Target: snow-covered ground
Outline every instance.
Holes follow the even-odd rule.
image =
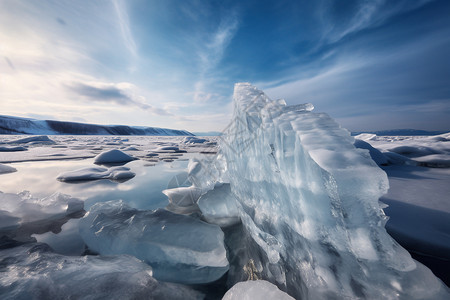
[[[4,262],[0,271],[0,299],[37,298],[88,297],[144,298],[185,299],[218,299],[225,295],[225,299],[275,299],[341,297],[374,299],[381,296],[388,299],[445,298],[450,292],[426,267],[415,261],[384,232],[386,219],[378,203],[378,198],[389,206],[383,210],[390,217],[386,224],[387,230],[401,245],[432,266],[432,270],[448,283],[450,254],[450,134],[421,137],[380,136],[362,134],[353,138],[326,115],[312,113],[312,105],[287,107],[281,102],[272,102],[261,93],[247,85],[240,85],[235,96],[236,116],[225,137],[71,136],[0,136],[0,260]]]
[[[386,225],[388,232],[403,246],[412,252],[414,256],[432,266],[434,272],[438,275],[449,285],[450,280],[450,133],[432,136],[378,136],[371,134],[356,135],[356,139],[364,140],[380,151],[386,162],[379,166],[388,174],[390,188],[387,194],[382,197],[381,201],[389,205],[384,211],[390,218]]]

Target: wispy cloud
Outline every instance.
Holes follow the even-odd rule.
[[[216,30],[209,34],[205,44],[203,43],[197,54],[200,59],[199,71],[199,76],[198,81],[194,84],[195,89],[193,95],[194,102],[199,103],[208,101],[218,95],[214,93],[208,92],[205,86],[212,81],[208,75],[221,61],[227,48],[237,31],[239,26],[239,20],[237,10],[232,10],[223,16]]]
[[[174,115],[164,109],[151,106],[143,102],[144,98],[135,94],[136,87],[132,84],[128,83],[112,83],[92,82],[88,83],[84,82],[76,82],[66,86],[68,89],[77,94],[92,101],[113,103],[121,105],[131,106],[135,106],[139,108],[150,112],[157,115],[166,116],[170,116]]]
[[[335,43],[350,35],[366,29],[382,25],[386,21],[395,16],[412,10],[417,9],[434,0],[420,0],[416,1],[404,0],[394,2],[386,0],[364,0],[356,1],[356,6],[345,9],[345,15],[337,16],[331,14],[336,14],[335,7],[344,4],[339,1],[323,2],[321,13],[324,26],[323,31],[323,39],[328,43]]]
[[[133,56],[137,57],[137,47],[135,41],[131,32],[130,27],[129,17],[127,12],[126,7],[124,2],[120,0],[113,0],[114,8],[119,22],[121,33],[125,46]]]

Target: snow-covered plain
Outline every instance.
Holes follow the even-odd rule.
[[[432,258],[444,265],[450,260],[450,183],[450,134],[426,137],[387,137],[363,134],[354,138],[325,114],[312,113],[313,105],[286,106],[282,100],[272,101],[249,84],[237,84],[235,92],[235,114],[223,137],[75,136],[0,136],[0,201],[0,299],[50,298],[183,299],[254,299],[327,299],[331,298],[404,299],[449,299],[449,289],[386,233],[385,228],[402,246],[415,253]],[[440,274],[444,280],[449,271]]]

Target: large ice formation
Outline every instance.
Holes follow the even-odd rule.
[[[448,288],[425,267],[412,259],[408,252],[387,234],[385,228],[386,218],[378,200],[388,189],[387,176],[370,157],[369,150],[355,148],[353,137],[325,113],[312,113],[312,104],[287,106],[283,100],[272,101],[265,94],[249,84],[241,83],[235,86],[233,120],[221,140],[218,160],[191,163],[189,180],[198,186],[213,188],[216,181],[229,182],[239,210],[242,228],[238,235],[231,234],[227,241],[230,251],[230,268],[228,279],[230,285],[248,278],[249,268],[260,279],[268,280],[297,299],[341,299],[345,298],[388,299],[448,299],[450,295]]]
[[[81,236],[90,249],[103,255],[120,254],[129,254],[147,262],[152,266],[155,278],[166,281],[191,284],[196,283],[205,283],[215,281],[228,271],[228,262],[224,245],[224,238],[223,233],[219,227],[188,216],[176,214],[166,210],[146,211],[133,209],[121,201],[110,201],[103,203],[98,203],[92,206],[79,225]]]
[[[18,246],[0,251],[0,260],[2,264],[1,272],[8,276],[0,275],[0,297],[5,300],[20,299],[203,299],[202,294],[187,287],[176,284],[160,282],[152,277],[152,269],[148,265],[133,257],[125,255],[117,256],[92,256],[72,257],[55,254],[46,244],[38,243],[33,243]],[[0,250],[5,245],[1,244]]]

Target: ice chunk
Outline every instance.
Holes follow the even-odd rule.
[[[68,257],[54,253],[46,244],[37,243],[20,246],[0,251],[0,261],[2,261],[2,276],[0,276],[0,297],[5,300],[20,299],[203,299],[202,294],[187,287],[177,284],[160,282],[153,278],[151,267],[133,257],[127,255],[102,257],[98,256]]]
[[[179,213],[189,213],[193,211],[198,209],[197,205],[197,201],[202,194],[202,189],[198,188],[194,186],[188,187],[181,187],[170,189],[163,190],[162,193],[166,195],[169,199],[170,204],[168,207],[169,210]]]
[[[214,189],[207,192],[206,194],[202,195],[198,201],[198,205],[202,213],[206,220],[210,223],[216,224],[223,227],[233,225],[240,221],[238,209],[236,205],[236,198],[231,194],[230,184],[226,183],[221,183],[216,185]]]
[[[267,281],[263,280],[257,280],[253,281],[248,281],[240,282],[236,284],[229,290],[227,292],[221,300],[252,300],[256,299],[279,300],[295,300],[291,296],[280,290],[279,290],[277,286]]]
[[[357,298],[382,299],[391,298],[416,299],[420,298],[449,299],[449,290],[430,271],[413,260],[408,252],[404,249],[387,234],[384,226],[386,219],[378,200],[388,189],[387,174],[378,167],[365,150],[355,148],[349,132],[341,127],[326,114],[294,109],[285,109],[284,103],[270,100],[265,94],[249,84],[235,85],[233,120],[221,140],[219,154],[216,161],[203,161],[198,172],[190,174],[190,181],[197,185],[201,178],[210,177],[209,181],[229,181],[232,193],[236,197],[243,228],[243,237],[248,236],[244,247],[240,249],[239,256],[230,256],[231,265],[228,277],[230,284],[242,280],[246,262],[252,260],[257,268],[261,278],[272,282],[298,299]]]
[[[367,133],[363,133],[361,134],[360,134],[356,136],[355,135],[355,139],[362,140],[367,142],[368,141],[375,140],[377,139],[377,135],[375,134]]]
[[[0,164],[0,174],[3,174],[15,172],[18,170],[16,169],[15,168],[4,164]]]
[[[387,165],[388,161],[386,157],[377,149],[373,147],[368,143],[364,141],[356,138],[354,144],[356,148],[369,150],[369,153],[372,159],[379,165]]]
[[[137,159],[121,151],[116,149],[111,149],[113,150],[106,151],[101,153],[95,157],[94,162],[94,163],[99,164],[121,163],[125,163]]]
[[[131,172],[129,167],[122,167],[112,167],[108,169],[101,167],[96,167],[84,168],[73,171],[66,172],[58,175],[57,179],[64,182],[83,181],[95,180],[102,179],[108,179],[116,181],[122,181],[133,178],[135,175],[135,173]]]
[[[41,199],[33,197],[30,193],[26,191],[18,194],[6,193],[0,192],[0,216],[2,220],[0,223],[0,235],[5,235],[20,240],[25,240],[29,239],[31,234],[36,233],[41,234],[49,231],[58,232],[61,230],[61,226],[71,218],[81,217],[84,213],[82,201],[64,194],[56,193],[50,196]]]
[[[219,226],[205,223],[197,219],[188,216],[180,215],[161,209],[154,211],[144,211],[133,209],[121,201],[110,201],[108,202],[95,204],[80,222],[80,232],[85,242],[90,249],[103,255],[118,254],[130,254],[149,263],[153,268],[155,278],[160,280],[190,284],[211,282],[220,278],[229,268],[223,241],[224,235]]]

